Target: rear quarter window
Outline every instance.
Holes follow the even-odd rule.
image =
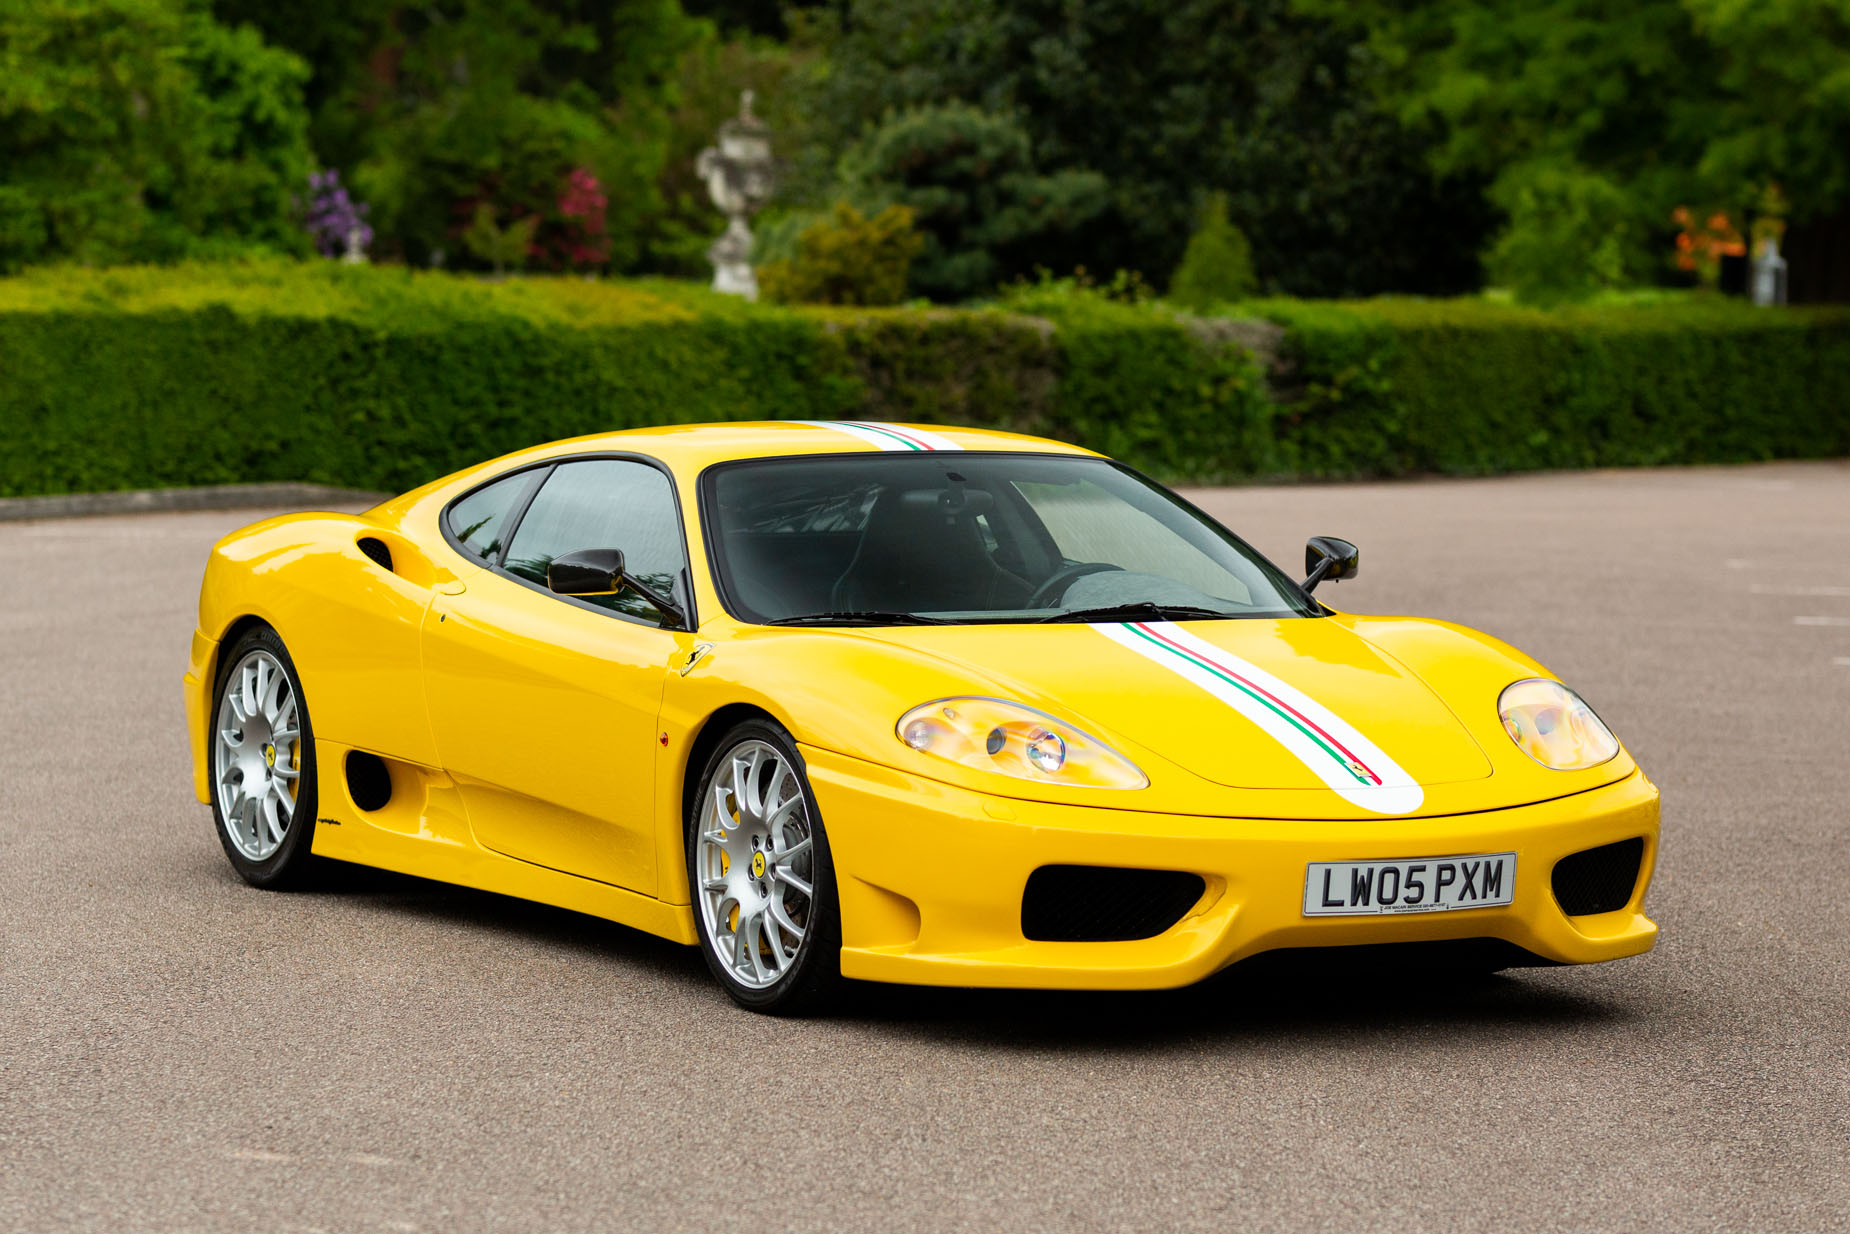
[[[482,562],[492,563],[498,560],[505,546],[505,534],[510,516],[520,505],[544,469],[537,469],[506,477],[479,488],[451,505],[446,514],[446,525],[457,546],[465,555]]]

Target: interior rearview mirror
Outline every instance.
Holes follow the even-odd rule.
[[[547,585],[550,590],[559,595],[583,596],[615,594],[623,588],[624,556],[622,550],[606,548],[576,551],[554,559],[547,568]]]
[[[993,494],[980,490],[969,490],[960,484],[938,489],[920,489],[904,491],[901,496],[901,503],[908,508],[935,511],[951,518],[987,515],[993,511],[996,502]]]
[[[1355,577],[1358,572],[1359,551],[1353,543],[1335,537],[1317,536],[1307,540],[1305,561],[1307,576],[1302,586],[1306,592],[1311,592],[1323,580],[1337,581]]]

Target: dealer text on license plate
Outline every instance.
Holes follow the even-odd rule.
[[[1517,855],[1503,853],[1387,861],[1309,863],[1305,888],[1304,907],[1305,915],[1364,915],[1442,911],[1511,904]]]

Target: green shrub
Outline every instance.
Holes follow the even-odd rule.
[[[480,202],[475,207],[470,224],[461,235],[462,244],[470,253],[489,265],[498,276],[511,267],[517,270],[525,266],[541,217],[535,213],[510,221],[503,227],[495,223],[493,207],[487,202]]]
[[[1200,312],[1253,295],[1257,290],[1250,244],[1244,233],[1229,221],[1227,195],[1219,192],[1208,194],[1199,222],[1190,237],[1181,262],[1171,280],[1169,299],[1181,306]]]
[[[762,294],[773,303],[879,306],[897,304],[904,296],[909,268],[924,240],[914,229],[911,208],[891,205],[869,219],[847,203],[837,203],[830,217],[810,224],[799,234],[794,258],[766,262],[758,272]]]
[[[1486,254],[1486,269],[1495,284],[1512,289],[1522,302],[1542,306],[1584,300],[1601,291],[1632,285],[1654,273],[1643,228],[1638,225],[1636,200],[1609,179],[1581,168],[1540,161],[1506,169],[1490,196],[1509,219]]]

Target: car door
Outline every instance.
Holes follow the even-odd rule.
[[[609,596],[564,597],[546,589],[546,565],[559,556],[591,548],[621,548],[629,570],[665,594],[685,597],[686,549],[674,488],[667,472],[646,461],[609,457],[565,460],[545,468],[530,502],[510,518],[511,527],[461,594],[438,596],[424,625],[424,662],[427,696],[441,762],[456,781],[478,842],[505,855],[649,894],[657,889],[653,804],[659,738],[656,723],[669,666],[692,637],[664,627],[664,617],[632,590]]]

